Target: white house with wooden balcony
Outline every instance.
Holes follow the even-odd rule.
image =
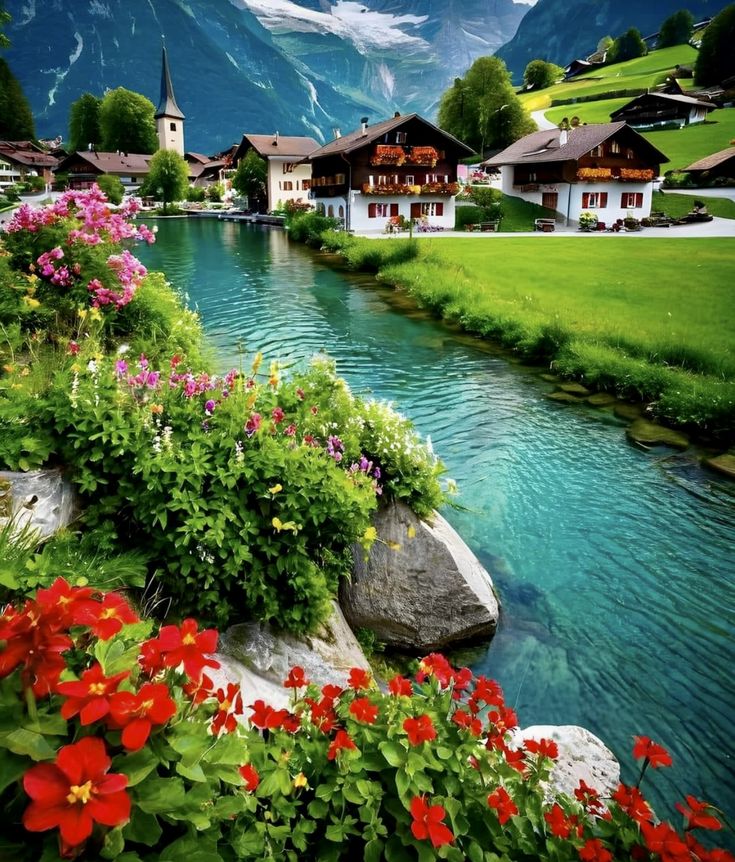
[[[538,131],[521,139],[483,163],[483,167],[501,170],[501,191],[547,208],[556,220],[578,221],[581,212],[593,212],[600,222],[610,224],[629,215],[639,219],[650,215],[654,178],[658,176],[660,165],[669,161],[667,157],[623,121]]]
[[[459,189],[457,182],[458,159],[472,154],[472,150],[455,138],[416,114],[396,115],[392,118],[370,126],[365,118],[360,128],[344,136],[340,135],[310,155],[312,178],[311,202],[326,215],[341,219],[346,229],[356,231],[383,231],[388,220],[400,217],[423,220],[434,226],[453,229],[455,221],[455,197]]]
[[[311,137],[281,135],[277,132],[271,135],[244,134],[241,142],[233,154],[232,161],[234,168],[251,148],[267,162],[267,209],[270,211],[284,205],[289,201],[307,201],[311,185],[311,166],[309,162],[304,161],[308,155],[319,148],[319,143]]]

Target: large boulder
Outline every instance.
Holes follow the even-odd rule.
[[[422,520],[403,504],[394,502],[378,511],[373,522],[378,535],[366,560],[361,548],[355,547],[355,562],[352,579],[343,583],[340,589],[340,604],[352,629],[366,628],[374,632],[378,639],[391,646],[410,651],[425,652],[442,649],[458,643],[491,638],[495,631],[499,615],[499,606],[490,576],[454,529],[438,513],[434,513],[431,522]]]
[[[13,517],[17,530],[27,527],[38,534],[39,539],[46,539],[73,521],[79,510],[77,497],[70,483],[58,469],[27,472],[16,472],[0,471],[0,527]]]
[[[533,726],[517,731],[513,734],[513,744],[519,748],[526,739],[539,740],[543,738],[555,740],[559,753],[549,779],[551,790],[555,793],[562,793],[572,796],[581,779],[589,786],[595,789],[604,797],[609,797],[617,789],[620,779],[620,766],[614,755],[604,743],[587,729],[579,726],[565,725],[567,726]]]
[[[320,685],[332,683],[344,686],[351,668],[358,667],[369,670],[370,666],[358,642],[346,622],[338,605],[334,602],[332,615],[314,635],[297,636],[277,631],[266,623],[250,622],[233,626],[221,634],[217,658],[222,664],[221,670],[212,674],[213,681],[220,686],[222,680],[240,683],[246,704],[260,698],[277,708],[287,705],[288,693],[282,686],[290,669],[297,665],[303,667],[307,678]]]

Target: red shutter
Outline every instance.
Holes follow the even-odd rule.
[[[438,202],[435,206],[435,215],[438,217],[443,216],[443,202]]]
[[[636,193],[635,196],[635,207],[640,209],[643,205],[643,193]]]
[[[607,208],[608,192],[604,192],[600,194],[600,199],[599,208]]]
[[[368,204],[368,218],[375,218],[377,214],[377,204],[373,202]]]
[[[628,193],[622,193],[621,198],[620,207],[624,209],[628,209]]]
[[[410,213],[411,219],[420,219],[422,215],[421,202],[417,202],[415,203],[411,203]]]
[[[397,203],[391,203],[390,206],[390,213],[391,217],[397,217],[399,214],[399,204]]]
[[[589,202],[590,194],[586,192],[584,192],[582,196],[582,208],[585,209],[589,209]]]

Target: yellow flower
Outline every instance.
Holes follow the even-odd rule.
[[[302,528],[298,525],[295,522],[291,521],[282,522],[278,517],[272,517],[272,525],[277,532],[287,531],[291,531],[295,534]]]
[[[10,374],[14,372],[15,371],[15,367],[11,364],[5,364],[4,366],[3,364],[3,369],[6,373]]]
[[[30,370],[26,365],[20,372],[22,377],[26,377],[30,375]]]
[[[98,307],[93,307],[89,313],[92,320],[98,321],[102,319],[102,315]]]
[[[362,538],[364,542],[373,543],[377,538],[377,529],[373,526],[369,526],[365,531]]]
[[[29,295],[25,295],[23,298],[23,301],[27,307],[31,309],[39,307],[41,304],[38,300]]]
[[[274,495],[283,490],[282,484],[278,483],[268,489],[269,493]]]
[[[261,364],[263,359],[263,354],[259,351],[255,356],[253,360],[251,371],[252,376],[256,375]]]
[[[82,320],[86,319],[88,312],[89,311],[85,308],[81,307],[78,310],[78,317]]]
[[[162,404],[152,403],[150,406],[150,410],[152,414],[162,414],[164,409]]]
[[[306,777],[303,772],[299,772],[293,779],[293,784],[294,788],[308,787],[308,781]]]
[[[71,371],[75,373],[79,373],[81,371],[81,367],[78,363],[74,363],[70,368]]]

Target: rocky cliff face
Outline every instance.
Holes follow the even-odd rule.
[[[165,36],[177,99],[186,116],[186,148],[211,152],[238,140],[244,131],[310,135],[328,140],[334,127],[353,129],[365,113],[373,119],[389,116],[396,110],[432,114],[442,92],[477,56],[490,53],[511,37],[529,6],[506,0],[417,0],[409,4],[396,0],[298,0],[155,0],[5,0],[13,20],[7,32],[13,43],[6,56],[33,107],[40,136],[66,135],[69,105],[85,91],[101,94],[107,88],[122,86],[145,94],[156,104],[159,90],[161,37]]]
[[[583,57],[594,51],[599,40],[605,36],[617,37],[631,27],[637,27],[644,37],[657,31],[665,18],[682,8],[688,8],[697,20],[714,15],[728,4],[719,0],[692,0],[683,5],[680,0],[650,0],[644,4],[636,0],[539,0],[520,24],[514,37],[497,52],[512,72],[516,81],[520,82],[526,65],[532,59],[544,59],[564,66],[576,57]]]

